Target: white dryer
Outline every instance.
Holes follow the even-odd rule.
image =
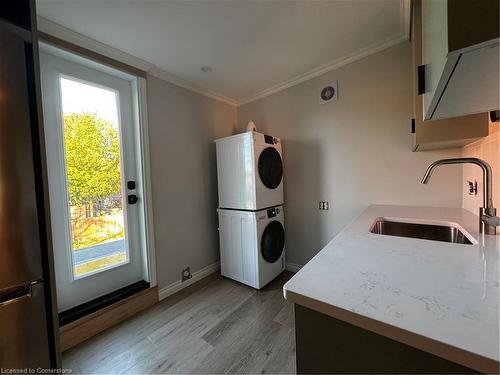
[[[258,210],[283,204],[283,167],[281,142],[279,138],[274,137],[255,132],[244,133],[216,140],[219,208],[227,208],[249,210]]]
[[[218,210],[219,218],[220,253],[221,257],[221,275],[233,279],[257,289],[261,288],[278,276],[285,268],[285,239],[283,206],[279,206],[255,212],[222,209]]]

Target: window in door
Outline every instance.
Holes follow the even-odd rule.
[[[62,75],[59,82],[61,91],[64,150],[68,196],[68,204],[71,238],[71,254],[74,279],[81,278],[129,262],[126,234],[122,185],[122,172],[118,93],[112,89],[100,87]]]

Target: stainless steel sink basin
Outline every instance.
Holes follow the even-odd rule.
[[[370,230],[371,233],[384,235],[404,237],[429,240],[471,245],[473,244],[469,238],[458,228],[453,226],[415,223],[394,221],[382,218],[380,218],[375,221]]]

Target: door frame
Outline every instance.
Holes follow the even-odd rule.
[[[157,286],[156,261],[155,252],[152,194],[150,158],[149,135],[147,104],[147,82],[145,78],[137,76],[135,83],[134,92],[137,96],[135,101],[138,105],[137,112],[137,122],[139,149],[139,160],[141,171],[140,175],[143,189],[142,194],[144,205],[144,215],[140,215],[144,222],[140,224],[143,225],[144,230],[140,233],[145,235],[141,238],[145,251],[150,287]]]
[[[137,192],[140,196],[143,204],[142,212],[139,216],[139,240],[144,253],[143,254],[141,267],[143,269],[151,288],[157,286],[157,280],[154,235],[151,179],[150,154],[147,109],[147,83],[145,75],[133,74],[125,69],[121,69],[115,65],[109,64],[108,60],[100,61],[93,55],[88,57],[81,53],[77,53],[66,45],[58,45],[57,38],[46,40],[48,39],[41,37],[39,43],[40,49],[50,52],[57,50],[60,56],[71,56],[71,59],[78,60],[91,68],[95,64],[110,68],[114,71],[121,72],[128,76],[133,75],[135,79],[132,82],[132,88],[131,92],[133,104],[132,117],[134,124],[133,128],[136,133],[134,139],[138,150],[137,155],[137,166],[138,174],[137,178],[140,182],[138,186]],[[43,32],[38,34],[43,37]]]

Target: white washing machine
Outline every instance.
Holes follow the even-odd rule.
[[[278,138],[255,132],[244,133],[216,140],[219,208],[224,208],[252,210],[258,210],[283,204],[283,170],[281,140]]]
[[[257,289],[262,288],[280,274],[285,268],[285,239],[283,206],[280,206],[254,212],[222,209],[218,209],[219,217],[219,227],[221,262],[221,275],[233,279]]]

